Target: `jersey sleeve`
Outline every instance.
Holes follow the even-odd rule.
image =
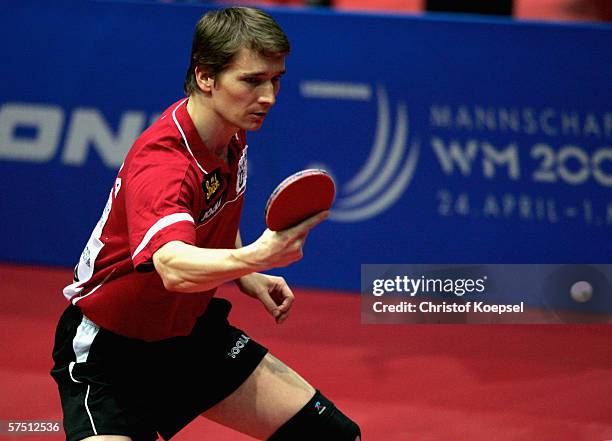
[[[130,249],[134,267],[140,271],[149,271],[153,269],[152,256],[160,247],[169,242],[177,240],[190,244],[195,244],[194,216],[190,208],[194,193],[194,185],[197,185],[197,177],[193,171],[188,160],[179,151],[163,146],[145,146],[133,157],[125,174],[126,215]]]

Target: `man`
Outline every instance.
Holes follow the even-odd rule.
[[[63,290],[70,303],[59,322],[55,340],[53,376],[58,383],[64,414],[64,424],[68,440],[154,441],[158,433],[167,440],[200,415],[257,438],[275,440],[323,439],[352,441],[360,437],[359,427],[341,413],[328,399],[241,330],[226,321],[232,305],[226,300],[213,298],[216,287],[233,279],[243,293],[258,299],[279,324],[289,315],[294,296],[284,279],[263,274],[263,270],[289,265],[301,258],[307,232],[327,217],[323,212],[288,230],[277,232],[266,230],[255,242],[243,247],[238,229],[246,180],[246,155],[245,130],[259,130],[278,93],[290,45],[284,33],[268,14],[251,8],[230,8],[207,13],[197,24],[185,86],[187,98],[172,105],[135,142],[122,165],[103,212],[75,268],[73,283]]]

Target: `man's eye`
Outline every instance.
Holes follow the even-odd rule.
[[[245,78],[244,81],[250,84],[257,84],[261,81],[257,78]]]

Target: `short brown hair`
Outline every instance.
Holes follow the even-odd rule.
[[[290,44],[287,37],[281,28],[269,14],[258,9],[246,7],[232,7],[210,11],[200,18],[196,26],[193,39],[190,65],[186,75],[184,86],[185,94],[190,95],[199,90],[195,76],[195,67],[199,66],[204,69],[213,77],[225,69],[235,55],[243,46],[266,56],[281,55],[289,54]]]

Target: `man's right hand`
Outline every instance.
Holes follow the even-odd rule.
[[[303,250],[304,244],[310,230],[326,219],[329,215],[329,211],[323,211],[290,228],[280,231],[273,231],[266,229],[260,237],[249,246],[255,249],[254,256],[257,262],[251,262],[266,268],[284,267],[299,260],[303,257]]]

